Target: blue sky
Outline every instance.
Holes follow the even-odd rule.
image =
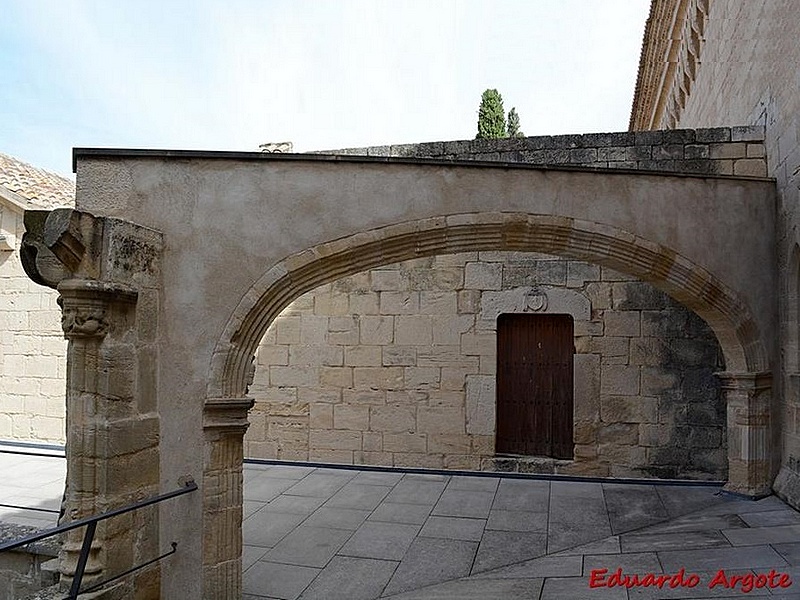
[[[0,0],[0,151],[69,176],[72,146],[254,150],[263,142],[293,141],[295,152],[394,143],[474,138],[480,94],[487,88],[497,88],[503,95],[506,110],[516,106],[526,135],[627,130],[642,36],[650,0]]]

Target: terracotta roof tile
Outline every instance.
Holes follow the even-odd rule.
[[[49,208],[73,206],[75,197],[75,185],[72,181],[56,174],[34,166],[7,155],[0,153],[0,185],[42,208]]]

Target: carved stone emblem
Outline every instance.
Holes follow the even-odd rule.
[[[108,323],[106,317],[106,311],[99,307],[87,307],[65,306],[62,312],[62,318],[61,323],[65,336],[72,337],[84,337],[101,336],[105,335],[108,329]]]
[[[548,301],[547,295],[543,290],[537,289],[532,289],[526,294],[525,303],[525,310],[540,312],[547,309]]]

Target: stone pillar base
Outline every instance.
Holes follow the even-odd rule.
[[[722,389],[727,405],[728,481],[725,487],[727,491],[753,498],[760,498],[771,494],[772,478],[770,405],[772,376],[769,372],[755,373],[734,373],[726,372],[717,374],[722,383]]]

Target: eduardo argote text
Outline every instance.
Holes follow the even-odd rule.
[[[623,587],[627,588],[640,587],[675,588],[694,588],[700,585],[705,585],[708,589],[723,588],[749,593],[755,589],[770,588],[787,588],[792,585],[792,581],[788,573],[779,572],[773,569],[766,573],[728,574],[724,569],[718,570],[705,581],[697,573],[687,573],[684,567],[677,572],[670,574],[657,574],[653,573],[632,575],[624,574],[621,567],[610,573],[607,568],[591,569],[589,580],[589,588],[604,588]]]

